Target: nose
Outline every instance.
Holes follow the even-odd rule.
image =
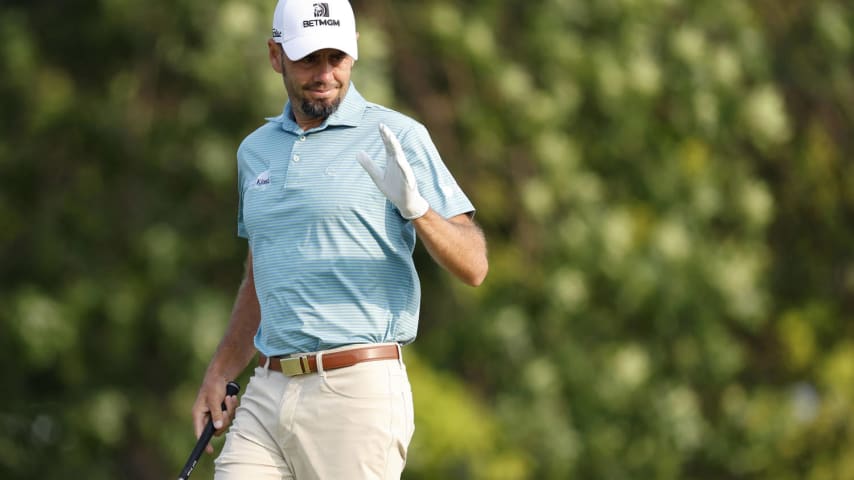
[[[316,80],[327,82],[333,79],[334,66],[328,58],[323,61],[319,63],[315,72],[315,76]]]

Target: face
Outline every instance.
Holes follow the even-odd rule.
[[[316,51],[296,61],[288,59],[280,45],[270,41],[270,60],[274,70],[282,74],[284,84],[298,124],[304,129],[319,125],[338,108],[348,90],[353,59],[343,52],[335,49],[325,49]]]

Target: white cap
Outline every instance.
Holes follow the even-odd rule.
[[[351,5],[348,0],[326,0],[322,2],[311,0],[279,0],[273,16],[272,35],[274,41],[281,44],[288,58],[294,62],[318,50],[329,48],[341,50],[356,60],[358,56],[357,39],[354,15]]]

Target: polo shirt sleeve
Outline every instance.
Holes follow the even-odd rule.
[[[420,192],[432,209],[447,219],[463,213],[474,213],[475,209],[472,203],[462,190],[442,160],[427,130],[422,124],[415,122],[399,139],[407,159],[412,167]]]
[[[243,144],[238,148],[237,157],[238,172],[237,177],[238,200],[237,217],[237,235],[241,238],[248,239],[249,235],[244,222],[243,208],[244,202],[244,197],[246,182],[245,178],[247,170],[243,154]]]

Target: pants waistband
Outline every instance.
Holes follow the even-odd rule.
[[[268,369],[279,372],[287,376],[293,376],[317,372],[319,359],[324,370],[330,370],[348,367],[367,361],[400,359],[400,347],[396,344],[383,344],[379,345],[367,345],[338,351],[320,352],[312,354],[284,357],[270,357]],[[259,367],[267,365],[268,358],[262,354],[259,358]]]

